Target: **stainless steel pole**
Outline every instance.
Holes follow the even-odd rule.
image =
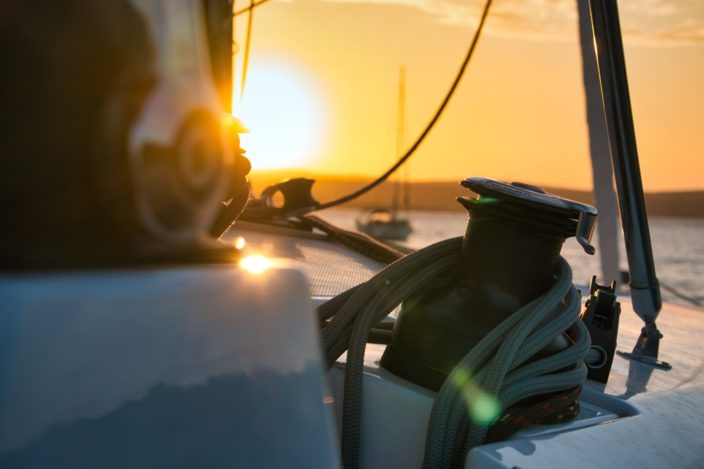
[[[646,324],[630,357],[650,363],[663,365],[657,359],[659,340],[662,336],[654,323],[661,308],[661,300],[659,284],[656,276],[645,206],[630,99],[617,2],[613,0],[590,0],[590,9],[605,116],[607,124],[611,154],[619,201],[630,275],[630,285],[633,308]]]

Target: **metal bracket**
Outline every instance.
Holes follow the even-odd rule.
[[[593,276],[590,285],[590,296],[585,303],[585,309],[582,315],[582,320],[585,324],[591,336],[592,344],[589,352],[585,360],[588,370],[588,379],[603,383],[607,383],[615,352],[620,314],[620,304],[615,293],[616,282],[612,282],[610,286],[603,286],[596,283],[596,276]]]
[[[658,360],[659,342],[663,336],[658,329],[654,321],[646,323],[645,327],[642,328],[641,333],[632,352],[627,352],[617,351],[618,355],[627,359],[641,362],[663,370],[669,370],[673,367],[667,362]]]

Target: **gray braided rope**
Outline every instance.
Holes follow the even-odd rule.
[[[387,283],[392,284],[410,272],[418,272],[437,259],[449,255],[459,255],[462,241],[462,237],[456,237],[431,245],[406,256],[392,263],[371,279],[357,287],[346,302],[341,306],[329,323],[322,331],[322,342],[326,355],[328,366],[331,366],[344,350],[340,351],[340,339],[345,337],[345,329],[351,326],[356,316],[378,292],[386,287]]]
[[[459,257],[459,251],[454,255],[436,259],[423,270],[400,280],[397,285],[389,285],[388,290],[376,296],[360,314],[355,322],[350,339],[346,363],[343,411],[343,428],[342,453],[346,468],[352,468],[357,466],[359,450],[359,442],[361,423],[363,368],[364,353],[366,349],[366,338],[372,326],[384,317],[403,300],[409,297],[425,284],[455,266]]]
[[[470,402],[478,396],[497,402],[500,409],[504,409],[516,402],[531,396],[567,389],[581,384],[586,377],[586,368],[581,360],[587,353],[590,343],[587,331],[579,319],[579,297],[571,282],[571,270],[565,260],[560,260],[557,280],[550,290],[509,317],[483,339],[453,370],[439,392],[432,411],[426,443],[424,468],[451,467],[461,465],[468,450],[482,443],[491,422],[476,422],[468,417],[468,412],[476,402]],[[575,343],[559,353],[521,367],[524,362],[571,326],[576,331]],[[567,372],[553,373],[575,363],[574,369]],[[490,357],[490,351],[495,351],[494,356]]]
[[[549,291],[516,312],[485,336],[452,372],[438,394],[431,416],[426,443],[425,467],[451,467],[461,465],[468,450],[477,445],[485,438],[490,423],[473,421],[466,416],[474,394],[495,399],[501,410],[531,396],[568,389],[582,383],[586,377],[586,368],[581,361],[590,346],[588,332],[579,319],[579,298],[571,282],[571,270],[565,261],[560,260],[556,281]],[[342,450],[345,467],[351,469],[358,465],[362,401],[363,363],[367,337],[373,326],[385,317],[401,302],[438,276],[446,274],[455,268],[460,256],[461,238],[455,238],[427,247],[395,262],[367,282],[348,290],[319,308],[321,319],[332,318],[322,332],[329,367],[346,350],[348,351],[344,385]],[[526,361],[567,329],[573,330],[574,344],[555,354],[524,365]],[[567,371],[555,372],[575,365]]]
[[[322,339],[328,366],[332,366],[339,356],[347,350],[344,399],[343,404],[343,429],[342,452],[344,464],[347,469],[355,468],[358,463],[362,400],[362,378],[364,354],[366,347],[366,339],[373,326],[385,317],[404,300],[420,290],[433,280],[452,271],[456,266],[460,258],[462,238],[456,237],[434,244],[406,256],[392,263],[370,280],[345,292],[319,307],[318,312],[321,319],[332,318],[322,332]]]

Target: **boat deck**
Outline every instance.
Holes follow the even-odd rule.
[[[467,459],[467,467],[551,467],[560,461],[578,467],[703,467],[704,441],[700,436],[704,421],[701,404],[704,400],[704,352],[699,341],[704,335],[704,313],[701,309],[665,304],[658,319],[658,326],[664,336],[660,344],[660,359],[673,365],[671,370],[660,369],[616,355],[607,385],[588,381],[581,399],[583,411],[574,423],[561,426],[536,426],[515,435],[510,440],[474,448]],[[383,467],[415,465],[422,456],[425,428],[434,393],[423,390],[390,375],[378,366],[384,346],[368,345],[366,354],[365,399],[363,417],[371,421],[362,424],[371,434],[363,437],[362,467]],[[241,231],[232,231],[228,236],[244,236],[253,250],[283,259],[304,271],[318,303],[370,277],[383,266],[342,246],[330,244],[321,236],[291,238],[289,233]],[[621,311],[617,351],[630,352],[640,333],[642,322],[632,310],[630,298],[621,295]],[[341,397],[342,367],[330,375],[334,396]],[[384,437],[384,419],[392,422],[397,434],[389,444],[377,440]],[[411,410],[400,409],[405,398]],[[382,410],[389,413],[382,419],[375,415]],[[398,414],[391,410],[395,402],[399,407]],[[387,454],[381,459],[376,448]]]
[[[666,303],[658,319],[658,327],[664,336],[660,345],[660,359],[673,365],[671,370],[662,370],[619,356],[615,357],[606,393],[628,399],[639,394],[671,391],[704,384],[704,348],[698,341],[704,337],[704,310]],[[248,224],[246,228],[232,229],[223,239],[230,240],[240,236],[244,237],[252,251],[270,256],[303,271],[308,280],[313,298],[321,302],[372,277],[383,265],[344,246],[330,243],[324,235],[296,232],[296,238],[291,236],[293,230],[265,227],[259,227],[256,231]],[[640,333],[642,322],[632,309],[629,296],[620,295],[621,310],[618,343],[618,351],[630,352]],[[368,365],[373,366],[378,359],[374,347],[369,347]],[[587,287],[581,287],[583,294]]]

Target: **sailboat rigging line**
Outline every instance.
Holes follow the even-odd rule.
[[[270,1],[271,0],[262,0],[255,2],[251,3],[248,7],[245,7],[235,11],[232,16],[235,17],[239,16],[245,13],[249,12],[258,7]]]
[[[704,306],[701,300],[695,298],[687,295],[681,292],[677,289],[667,284],[660,282],[659,284],[662,289],[667,291],[678,298],[687,302],[695,306],[701,307]]]
[[[402,257],[405,253],[374,238],[368,234],[342,229],[326,221],[315,215],[310,214],[303,217],[303,221],[307,223],[310,227],[320,230],[327,234],[330,239],[340,243],[370,258],[388,265]]]
[[[251,41],[253,22],[253,16],[255,3],[254,0],[250,0],[250,3],[248,8],[249,14],[247,24],[247,29],[245,43],[245,47],[243,61],[243,67],[241,83],[240,95],[240,99],[243,99],[248,71],[248,66],[250,54],[251,46]]]
[[[367,185],[356,191],[347,195],[331,201],[319,204],[313,207],[303,210],[303,213],[325,209],[340,205],[355,199],[368,192],[383,182],[409,159],[419,147],[433,128],[437,122],[450,101],[456,90],[474,53],[488,15],[492,0],[487,0],[484,6],[480,20],[467,52],[454,80],[446,94],[442,102],[429,122],[413,144],[396,163],[392,166],[382,175]],[[300,214],[301,210],[295,210]]]

